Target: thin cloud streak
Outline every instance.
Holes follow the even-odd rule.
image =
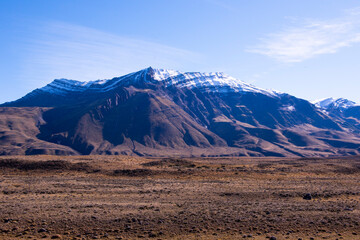
[[[57,22],[53,23],[47,24],[38,31],[37,38],[28,42],[28,57],[21,72],[21,78],[26,79],[31,79],[31,82],[38,87],[50,81],[55,78],[69,78],[83,81],[110,78],[145,68],[149,66],[164,68],[175,68],[177,69],[201,62],[202,56],[196,53],[189,51],[148,41],[133,39],[112,34],[85,27]]]
[[[282,62],[288,63],[297,62],[301,62],[319,55],[336,53],[342,48],[351,46],[356,43],[360,43],[360,14],[359,9],[347,10],[347,15],[341,18],[328,21],[308,20],[299,27],[291,27],[277,33],[270,34],[261,40],[262,43],[257,46],[247,49],[248,52],[256,53],[268,56]]]

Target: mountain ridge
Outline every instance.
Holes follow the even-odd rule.
[[[192,87],[203,88],[210,91],[224,91],[247,92],[257,92],[272,95],[281,94],[275,91],[262,89],[229,76],[229,75],[219,72],[210,73],[188,72],[183,73],[178,71],[162,69],[155,69],[151,67],[122,76],[109,79],[90,81],[80,81],[68,79],[56,79],[42,88],[36,89],[23,97],[25,99],[39,93],[65,96],[72,93],[95,92],[108,92],[120,86],[127,86],[142,81],[146,82],[157,81],[164,83],[168,87],[174,86],[182,88],[185,87],[194,88]],[[1,106],[11,106],[12,102],[8,102],[0,105]]]

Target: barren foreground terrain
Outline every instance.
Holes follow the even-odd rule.
[[[239,158],[194,158],[190,159],[162,158],[147,158],[119,156],[84,156],[70,157],[48,156],[18,157],[0,157],[0,239],[157,239],[271,239],[343,239],[360,239],[360,158],[355,157],[338,159]]]

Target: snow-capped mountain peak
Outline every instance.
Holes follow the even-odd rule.
[[[247,92],[262,93],[262,94],[275,96],[281,94],[275,91],[262,89],[237,79],[221,72],[208,73],[192,72],[182,72],[173,70],[161,69],[155,69],[151,67],[136,72],[112,79],[83,82],[74,80],[64,79],[57,79],[39,90],[54,94],[63,95],[73,92],[83,92],[89,90],[99,92],[106,92],[123,85],[129,85],[140,82],[152,82],[156,81],[164,83],[166,87],[174,86],[180,88],[198,88],[205,91],[218,92]]]
[[[353,101],[343,98],[333,99],[335,98],[324,98],[326,99],[322,99],[313,101],[311,102],[317,107],[324,110],[332,110],[334,109],[339,110],[341,111],[349,108],[354,106],[358,106],[360,104],[358,104]]]

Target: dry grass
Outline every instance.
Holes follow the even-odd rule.
[[[360,239],[360,158],[332,159],[243,158],[153,159],[119,156],[86,156],[70,157],[48,156],[17,157],[0,157],[0,239],[30,239],[47,238],[78,239],[139,239],[264,239],[273,235],[278,239]],[[305,193],[311,193],[313,200],[303,200]]]

